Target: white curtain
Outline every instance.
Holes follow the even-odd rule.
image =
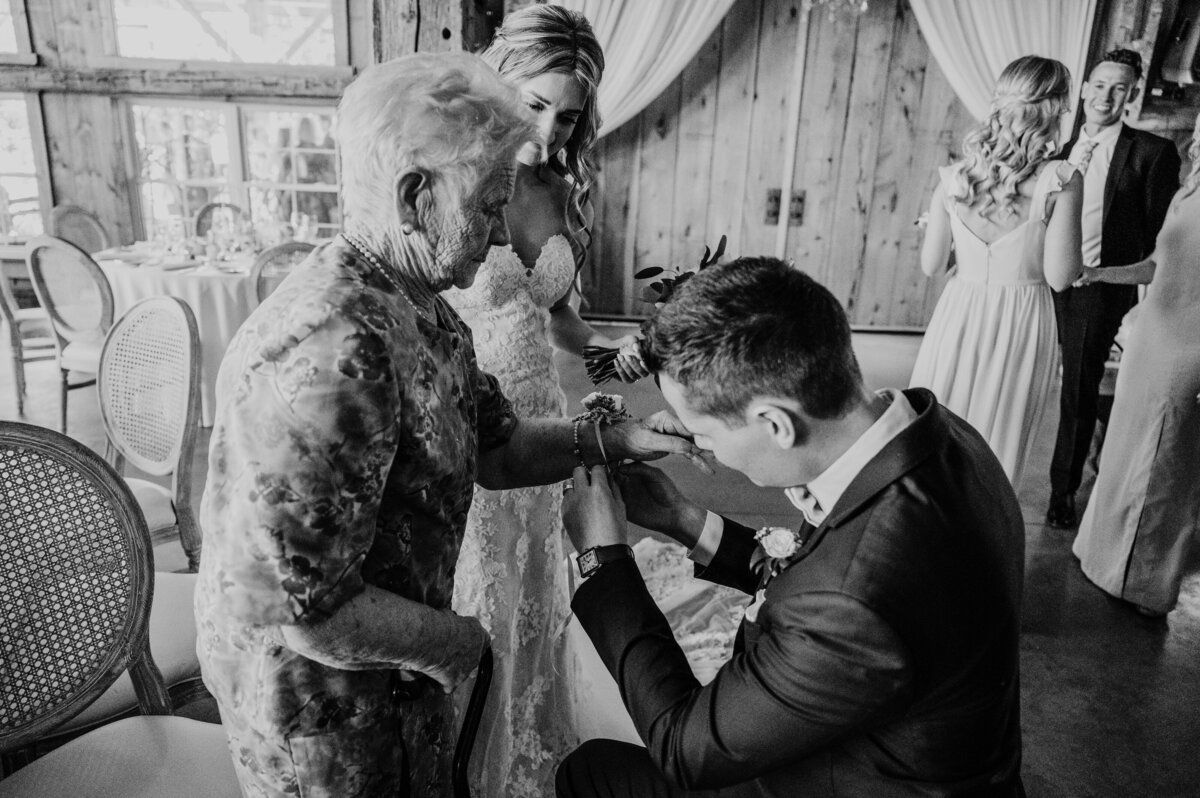
[[[1071,71],[1073,93],[1077,96],[1085,78],[1087,48],[1098,0],[910,0],[919,27],[932,53],[957,95],[975,118],[982,119],[987,115],[995,80],[1006,65],[1017,57],[1030,54],[1057,59]],[[1070,130],[1071,119],[1066,119],[1065,129]]]
[[[605,54],[606,68],[599,92],[598,101],[603,125],[598,135],[603,136],[634,117],[667,88],[692,59],[728,11],[735,0],[556,0],[563,6],[583,13],[591,23]]]

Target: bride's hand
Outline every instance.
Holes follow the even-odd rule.
[[[618,349],[618,354],[613,364],[619,380],[625,383],[632,383],[644,377],[649,376],[650,372],[641,357],[639,343],[640,337],[635,333],[613,341],[614,348]]]
[[[1082,287],[1096,283],[1104,282],[1102,269],[1095,267],[1084,267],[1083,274],[1072,283],[1073,287]]]

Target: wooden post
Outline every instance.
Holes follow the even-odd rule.
[[[503,15],[503,0],[373,0],[374,61],[380,62],[415,52],[477,51],[489,42]]]

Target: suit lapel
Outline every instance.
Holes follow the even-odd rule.
[[[1120,175],[1128,158],[1133,140],[1132,134],[1127,127],[1122,124],[1122,128],[1117,140],[1106,180],[1102,216],[1102,227],[1106,222],[1110,206],[1120,179]]]

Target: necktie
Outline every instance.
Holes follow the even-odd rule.
[[[1093,153],[1098,143],[1096,140],[1091,140],[1084,143],[1081,157],[1077,165],[1078,171],[1082,174],[1086,174],[1092,158]]]

